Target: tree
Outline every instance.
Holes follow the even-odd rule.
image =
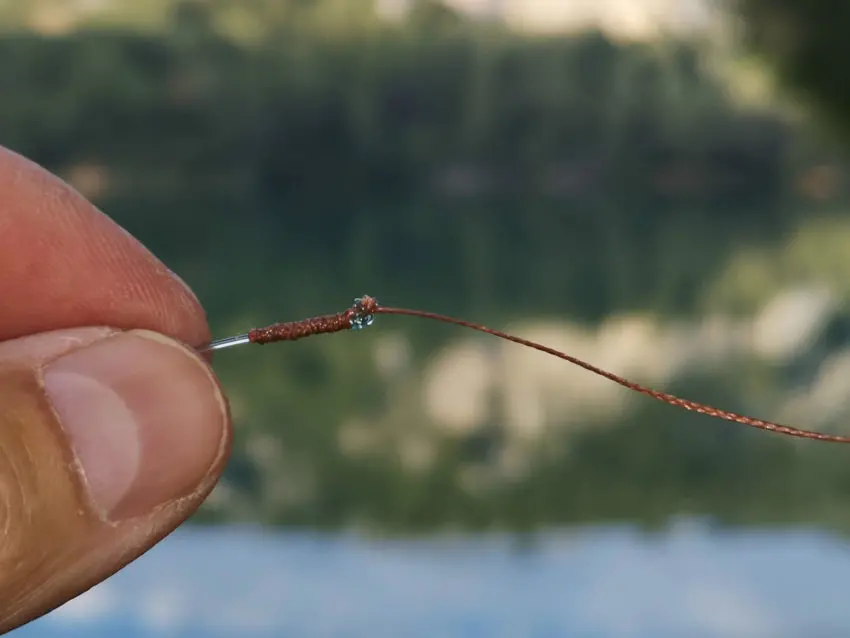
[[[845,0],[728,0],[733,13],[739,17],[745,46],[764,58],[775,71],[781,84],[803,100],[836,127],[850,142],[850,75],[845,62],[850,58],[850,3]]]

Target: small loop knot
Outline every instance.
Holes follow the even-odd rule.
[[[360,330],[369,326],[374,322],[374,311],[377,307],[377,301],[371,296],[365,295],[362,297],[356,298],[350,311],[351,315],[349,319],[350,329],[355,331]]]

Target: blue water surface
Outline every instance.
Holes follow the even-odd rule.
[[[167,539],[127,569],[48,616],[13,633],[14,638],[216,638],[225,636],[303,638],[544,638],[568,636],[592,638],[662,638],[809,637],[850,635],[850,606],[845,588],[850,576],[850,543],[815,530],[723,532],[701,522],[687,521],[653,535],[625,527],[591,528],[540,535],[531,546],[506,537],[443,538],[425,541],[371,541],[348,535],[329,536],[283,533],[242,528],[218,529],[186,528]]]

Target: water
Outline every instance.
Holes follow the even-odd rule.
[[[66,637],[187,638],[223,636],[317,638],[503,638],[576,636],[590,638],[711,638],[849,635],[850,617],[845,588],[850,571],[850,543],[812,529],[724,532],[700,522],[686,520],[654,536],[625,527],[591,528],[543,535],[531,546],[503,537],[441,539],[426,541],[369,541],[353,537],[272,533],[249,529],[185,529],[162,543],[136,564],[47,617],[13,633],[14,638]]]

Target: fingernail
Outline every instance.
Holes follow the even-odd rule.
[[[45,370],[44,381],[47,394],[68,436],[93,502],[105,518],[115,521],[146,514],[158,506],[192,493],[205,478],[219,454],[226,428],[227,408],[211,372],[193,353],[166,337],[144,331],[134,331],[105,339],[53,361]]]

